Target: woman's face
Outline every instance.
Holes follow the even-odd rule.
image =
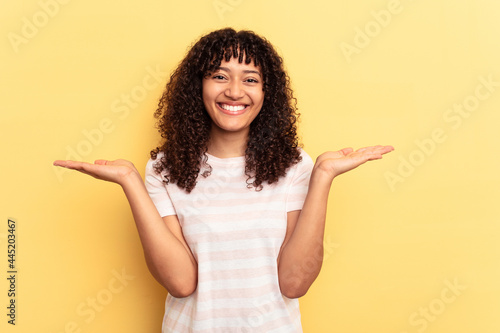
[[[249,127],[262,108],[264,98],[262,74],[259,68],[254,66],[253,61],[249,64],[241,63],[235,58],[231,58],[230,62],[222,61],[220,67],[214,71],[211,75],[203,79],[203,99],[205,107],[212,120],[212,132],[217,131],[240,133],[248,135]]]

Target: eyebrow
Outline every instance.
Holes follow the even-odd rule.
[[[248,74],[249,74],[253,73],[258,75],[261,76],[261,73],[259,71],[253,70],[243,70],[243,73]],[[228,68],[226,67],[219,67],[215,70],[222,70],[227,72],[231,72],[232,71]]]

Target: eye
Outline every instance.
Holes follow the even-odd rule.
[[[245,80],[246,82],[253,83],[258,83],[259,81],[253,78],[249,78]]]
[[[226,78],[222,75],[220,74],[216,74],[211,77],[214,79],[219,80],[223,80]]]

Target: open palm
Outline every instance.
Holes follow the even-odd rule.
[[[97,179],[113,182],[122,185],[123,179],[132,174],[139,175],[139,173],[131,161],[121,159],[112,161],[102,160],[96,160],[94,164],[85,162],[65,160],[58,160],[54,162],[54,165],[78,171],[91,176]]]
[[[345,148],[338,151],[331,151],[321,154],[316,161],[316,168],[317,168],[326,172],[333,178],[341,174],[353,169],[366,162],[372,160],[381,159],[383,155],[394,150],[393,146],[386,146],[376,145],[378,146],[373,146],[361,148],[355,151],[351,148]]]

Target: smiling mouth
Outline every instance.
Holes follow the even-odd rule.
[[[218,107],[222,110],[221,111],[227,114],[236,115],[243,113],[248,107],[248,105],[240,104],[242,105],[232,105],[221,103],[217,103]]]

